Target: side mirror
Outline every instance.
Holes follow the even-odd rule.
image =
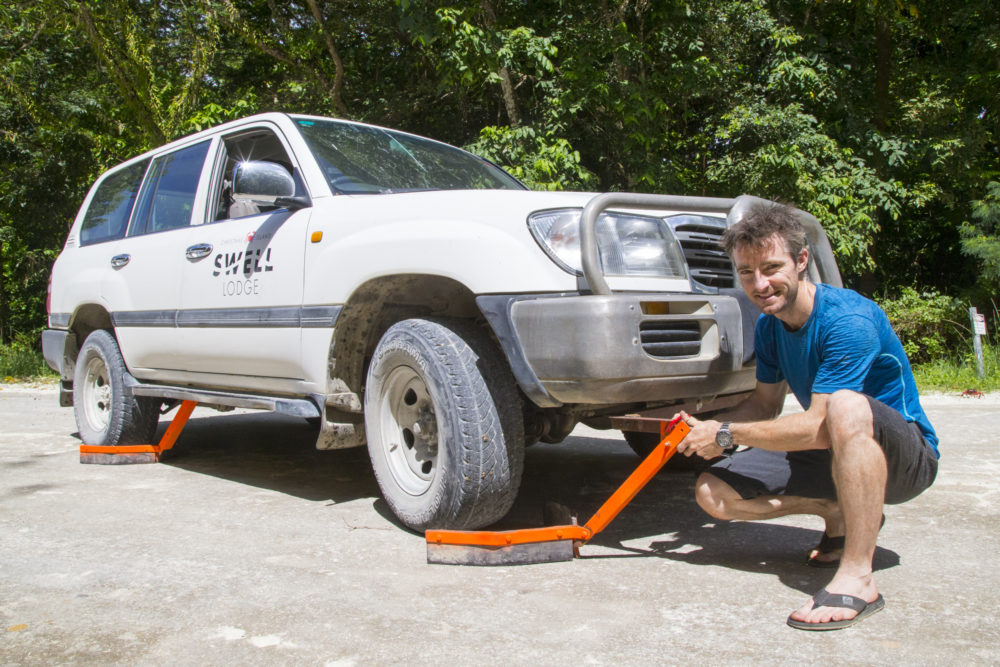
[[[297,209],[312,205],[307,196],[295,196],[296,184],[292,176],[281,164],[265,161],[245,161],[237,163],[232,176],[233,198],[237,200],[245,200],[259,205],[274,206]]]

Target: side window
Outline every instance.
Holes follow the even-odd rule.
[[[121,239],[125,234],[128,222],[144,175],[149,164],[147,160],[122,169],[106,177],[98,187],[85,214],[80,231],[80,246]]]
[[[155,158],[141,192],[129,236],[152,233],[188,226],[191,222],[195,197],[210,140]]]
[[[264,213],[281,208],[277,206],[268,206],[233,197],[232,180],[236,166],[242,161],[266,161],[281,165],[295,178],[297,194],[302,192],[304,188],[282,143],[272,131],[265,129],[256,129],[251,131],[228,136],[223,139],[223,152],[220,158],[222,165],[221,171],[218,175],[214,190],[216,197],[214,220],[232,219]]]

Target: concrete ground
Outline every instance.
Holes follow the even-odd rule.
[[[72,409],[59,408],[52,388],[0,387],[0,664],[466,665],[489,663],[570,665],[717,664],[803,665],[842,661],[856,664],[983,665],[1000,663],[996,559],[1000,549],[1000,466],[997,455],[1000,400],[931,396],[924,403],[942,438],[943,459],[936,486],[909,504],[888,507],[875,564],[887,608],[851,630],[811,634],[786,627],[785,617],[826,582],[831,573],[802,564],[821,532],[820,520],[804,516],[761,523],[717,523],[702,513],[692,501],[693,475],[685,472],[662,472],[576,561],[530,566],[479,568],[427,564],[423,538],[399,527],[380,498],[364,451],[317,452],[306,423],[267,414],[221,415],[199,409],[175,449],[161,464],[126,466],[80,465]],[[581,428],[563,444],[530,447],[521,497],[503,527],[540,525],[545,501],[560,501],[586,519],[638,462],[619,436]]]

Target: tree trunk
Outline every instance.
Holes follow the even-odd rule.
[[[515,88],[509,68],[504,65],[500,65],[497,71],[500,80],[503,103],[511,127],[519,126],[521,118],[515,95]],[[495,8],[490,0],[481,0],[480,6],[483,12],[485,27],[492,32],[497,19]]]
[[[498,72],[501,80],[501,86],[504,103],[506,111],[511,127],[515,127],[519,125],[521,120],[519,111],[517,105],[509,68],[501,66]]]
[[[332,37],[326,29],[322,14],[316,0],[307,0],[310,10],[324,37],[326,48],[334,63],[335,71],[332,94],[334,106],[341,116],[347,116],[347,109],[342,97],[345,76],[343,63]]]

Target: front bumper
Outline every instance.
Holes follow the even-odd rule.
[[[712,295],[645,293],[618,293],[606,296],[586,295],[479,296],[476,301],[500,341],[515,376],[524,393],[539,407],[556,407],[566,404],[593,404],[608,405],[696,399],[749,391],[754,387],[753,326],[759,312],[738,289]]]

